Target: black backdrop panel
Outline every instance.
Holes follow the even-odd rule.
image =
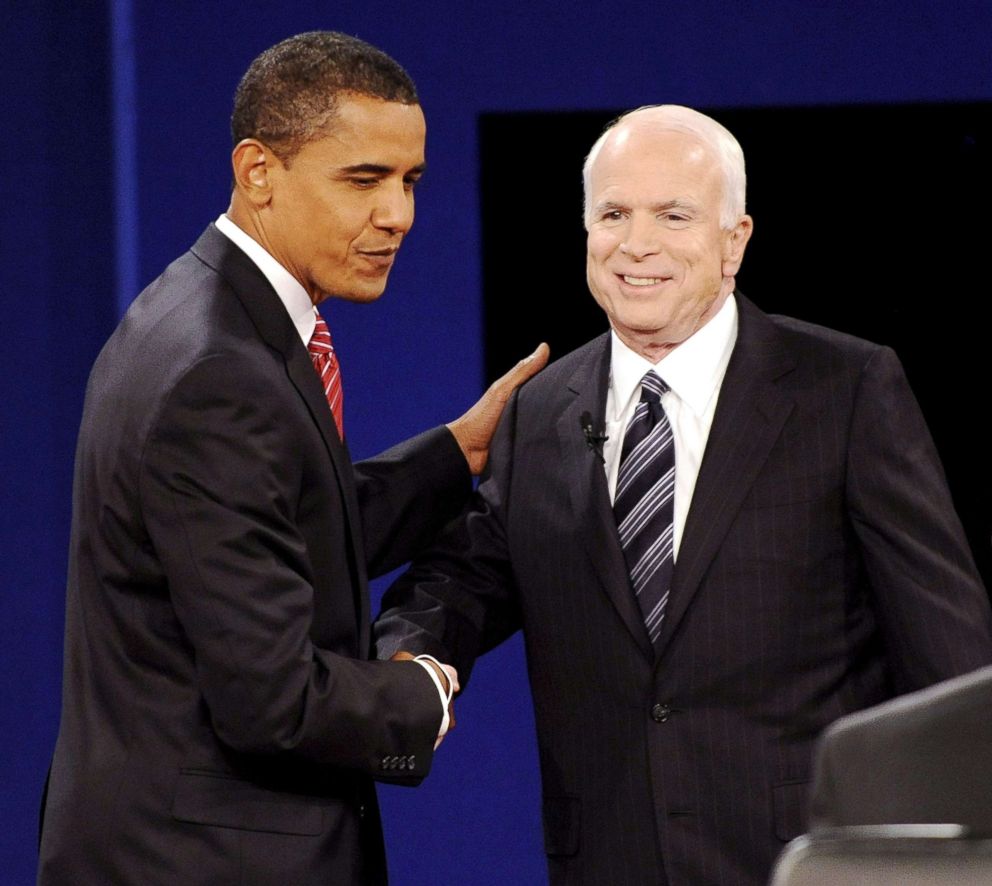
[[[992,206],[992,103],[708,110],[737,136],[748,160],[748,209],[756,225],[737,285],[765,311],[792,315],[895,347],[901,358],[937,441],[958,507],[987,585],[992,584],[992,460],[984,429],[989,406],[988,244]],[[582,222],[581,165],[588,150],[615,112],[483,114],[480,119],[480,140],[486,371],[491,379],[542,340],[547,340],[558,357],[607,328],[585,285],[585,238]]]

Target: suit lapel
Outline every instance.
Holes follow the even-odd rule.
[[[662,650],[675,633],[720,546],[794,406],[792,397],[780,389],[777,380],[794,368],[795,359],[786,349],[777,330],[768,318],[749,301],[737,293],[739,312],[738,337],[722,386],[681,542],[659,646]]]
[[[649,659],[654,657],[645,625],[629,582],[629,577],[617,534],[603,464],[584,440],[582,415],[588,412],[597,431],[603,424],[610,367],[610,337],[608,332],[590,344],[586,356],[567,383],[568,396],[572,398],[557,421],[557,428],[562,459],[563,475],[568,478],[573,521],[584,538],[584,547],[599,582],[638,645]]]
[[[247,255],[211,224],[190,250],[226,280],[242,304],[263,341],[282,355],[289,379],[304,402],[321,436],[334,468],[347,518],[345,530],[349,538],[353,573],[359,578],[356,587],[356,608],[359,618],[358,626],[362,650],[369,648],[368,637],[369,602],[363,590],[367,583],[356,488],[349,453],[339,437],[319,380],[314,370],[307,350],[280,299],[262,273]]]
[[[345,532],[349,541],[351,570],[357,579],[354,589],[357,617],[358,655],[364,658],[371,647],[369,600],[364,590],[368,583],[359,509],[352,465],[347,446],[340,438],[320,382],[308,353],[294,327],[289,353],[285,353],[287,370],[291,381],[305,403],[322,437],[332,462],[346,514]]]

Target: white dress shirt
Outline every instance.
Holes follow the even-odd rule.
[[[605,433],[608,438],[603,449],[610,499],[614,500],[624,434],[641,396],[641,380],[648,370],[654,370],[671,389],[662,396],[662,404],[673,430],[676,472],[674,502],[674,526],[673,549],[676,558],[723,380],[736,340],[738,315],[735,298],[731,295],[716,315],[698,331],[655,364],[630,349],[612,332],[611,369],[605,416]]]
[[[270,283],[286,309],[304,345],[308,346],[316,325],[317,311],[308,294],[296,278],[273,257],[266,249],[225,215],[221,214],[215,223],[216,227],[247,255]],[[423,667],[436,687],[443,709],[443,716],[437,739],[438,744],[448,730],[450,720],[448,708],[452,696],[458,687],[457,671],[451,665],[444,665],[429,656],[417,656],[414,660]],[[450,684],[447,692],[430,662],[434,662],[444,670]]]

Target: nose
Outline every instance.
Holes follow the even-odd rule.
[[[631,217],[628,223],[619,247],[621,253],[634,259],[639,260],[658,253],[661,248],[659,228],[654,219],[636,214]]]
[[[406,233],[412,226],[414,215],[414,202],[412,190],[402,180],[383,182],[377,192],[378,198],[373,208],[371,220],[374,227],[394,233]]]

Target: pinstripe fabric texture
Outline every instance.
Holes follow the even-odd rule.
[[[889,349],[792,319],[767,316],[739,295],[739,337],[725,377],[682,538],[656,653],[631,588],[602,464],[584,442],[582,414],[604,415],[610,360],[608,334],[561,359],[526,384],[508,407],[490,451],[490,471],[471,514],[457,523],[387,596],[378,633],[394,631],[411,651],[427,650],[456,664],[465,686],[474,658],[522,626],[526,644],[542,774],[544,838],[551,886],[764,886],[784,842],[804,832],[812,750],[818,735],[833,719],[906,691],[992,663],[989,605],[952,506],[933,444],[898,361]]]
[[[655,372],[650,371],[641,379],[642,395],[625,433],[622,447],[614,510],[619,535],[634,592],[641,610],[652,645],[658,642],[671,585],[673,562],[675,459],[673,432],[661,403],[661,396],[670,388]]]
[[[308,348],[314,367],[321,381],[325,395],[334,418],[339,436],[343,441],[343,392],[339,362],[334,350],[328,326],[318,312],[315,328],[309,343]]]

